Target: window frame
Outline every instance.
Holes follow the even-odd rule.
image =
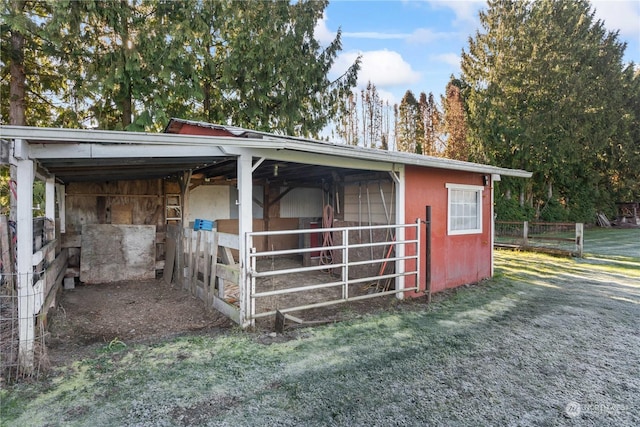
[[[447,235],[459,235],[482,234],[483,230],[483,203],[482,205],[483,193],[485,187],[476,185],[446,183],[445,186],[447,189]],[[460,229],[452,229],[453,225],[453,221],[456,217],[453,216],[454,209],[452,207],[453,197],[452,192],[457,191],[475,192],[476,202],[476,228]],[[463,214],[460,218],[464,218]]]

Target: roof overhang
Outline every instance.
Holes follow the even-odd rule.
[[[29,158],[37,160],[41,166],[64,182],[84,180],[110,179],[136,179],[164,177],[181,171],[202,169],[244,154],[276,161],[288,161],[308,164],[368,170],[396,170],[398,165],[412,165],[421,167],[527,178],[531,177],[531,172],[428,156],[382,150],[254,132],[245,133],[243,137],[190,135],[170,133],[147,133],[78,129],[44,128],[13,126],[0,126],[0,139],[26,141]]]

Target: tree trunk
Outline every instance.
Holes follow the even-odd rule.
[[[125,96],[123,100],[123,104],[122,106],[123,110],[122,121],[124,131],[131,124],[132,120],[132,95],[130,79],[127,74],[126,91]]]
[[[122,57],[124,73],[124,86],[122,102],[122,122],[123,128],[125,131],[132,121],[132,114],[133,110],[132,103],[132,78],[130,74],[127,70],[127,65],[130,55],[129,51],[131,48],[131,41],[129,33],[129,26],[128,17],[123,13],[121,18],[122,30],[122,38],[123,42],[122,49]],[[122,10],[126,10],[128,4],[124,1],[122,1]]]
[[[25,89],[26,75],[24,67],[24,38],[23,34],[16,30],[11,30],[11,37],[10,68],[10,91],[9,102],[10,106],[9,117],[9,124],[22,126],[26,125],[26,112]],[[14,0],[12,3],[12,12],[16,15],[22,14],[25,6],[25,0]]]
[[[203,105],[204,115],[208,121],[212,121],[211,108],[211,84],[208,78],[205,78],[203,84]]]

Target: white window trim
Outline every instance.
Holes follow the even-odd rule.
[[[446,183],[445,186],[448,190],[447,201],[447,235],[454,235],[481,234],[482,232],[483,223],[482,194],[485,188],[483,186],[460,184]],[[474,229],[452,230],[451,225],[451,214],[452,210],[451,203],[452,199],[451,194],[451,190],[459,190],[474,191],[477,193],[478,213],[478,221],[479,227]]]

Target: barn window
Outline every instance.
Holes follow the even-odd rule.
[[[482,233],[482,192],[485,187],[479,186],[456,184],[445,184],[448,191],[448,235],[465,234],[473,234]]]

